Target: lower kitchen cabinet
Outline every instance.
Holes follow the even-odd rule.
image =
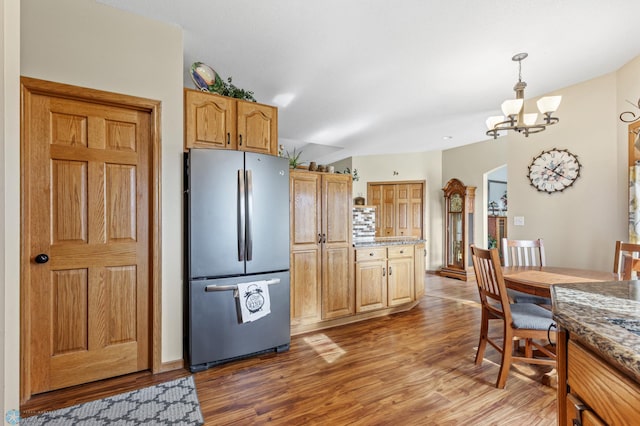
[[[558,375],[559,381],[565,378],[567,386],[558,385],[558,403],[565,405],[565,414],[561,408],[558,424],[562,426],[583,425],[640,425],[640,384],[621,372],[582,344],[571,339],[566,340],[566,333],[559,333],[558,358]]]
[[[353,292],[354,294],[352,274],[353,262],[351,255],[352,249],[339,244],[337,247],[328,247],[323,251],[322,284],[322,319],[327,320],[352,315],[354,312]]]
[[[291,284],[290,290],[291,294],[291,322],[293,325],[302,324],[312,324],[322,320],[321,306],[322,297],[321,276],[321,252],[319,247],[312,247],[305,250],[300,250],[292,251],[291,256],[290,268]]]
[[[386,248],[370,248],[368,249],[356,249],[356,271],[355,269],[356,277],[355,281],[356,285],[356,312],[365,312],[387,307],[387,269]]]
[[[356,266],[356,312],[363,312],[401,305],[414,301],[414,245],[409,245],[367,248],[359,248],[355,250]]]
[[[411,244],[350,248],[347,269],[343,249],[339,247],[333,250],[327,247],[320,256],[317,251],[300,249],[292,252],[291,272],[292,276],[291,296],[292,300],[292,335],[300,334],[319,329],[337,326],[409,310],[418,303],[418,298],[424,294],[424,242]],[[330,263],[320,268],[322,272],[318,275],[316,263],[326,261]],[[350,276],[350,280],[345,279],[346,274]]]
[[[414,300],[414,247],[410,246],[391,246],[387,248],[388,260],[387,264],[388,266],[387,283],[388,287],[388,306],[397,306]]]

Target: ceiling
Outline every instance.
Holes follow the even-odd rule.
[[[518,66],[510,57],[521,51],[530,55],[522,64],[522,79],[528,83],[526,98],[536,97],[616,70],[640,54],[640,0],[327,0],[97,0],[103,3],[181,27],[184,35],[184,86],[195,88],[188,71],[193,62],[200,61],[212,66],[223,78],[232,77],[234,85],[253,92],[259,103],[279,104],[279,140],[288,149],[303,150],[302,159],[326,163],[357,155],[417,152],[446,149],[485,140],[485,118],[500,114],[501,101],[514,97],[513,86],[518,77]],[[285,107],[278,96],[291,99]],[[557,115],[562,119],[562,104]]]

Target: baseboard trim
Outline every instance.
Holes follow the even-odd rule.
[[[320,321],[315,323],[305,324],[295,324],[291,326],[291,335],[294,336],[310,332],[358,322],[366,320],[390,315],[391,314],[403,312],[410,310],[420,303],[418,301],[414,301],[395,307],[385,308],[357,314],[331,320]]]
[[[156,373],[161,373],[165,372],[178,370],[184,368],[184,360],[182,359],[177,359],[179,360],[170,361],[161,363],[159,371]]]

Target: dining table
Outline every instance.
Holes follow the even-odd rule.
[[[565,267],[547,266],[513,266],[502,268],[503,275],[506,286],[511,289],[539,296],[550,298],[550,286],[554,284],[581,283],[612,281],[619,281],[620,277],[616,273],[610,272]]]
[[[549,298],[551,297],[551,285],[557,284],[602,282],[613,281],[618,281],[622,279],[617,273],[565,267],[543,266],[512,266],[502,268],[503,275],[506,287],[511,289],[527,293]],[[546,373],[542,376],[542,383],[548,386],[557,386],[557,372],[555,368],[551,371]],[[544,307],[551,309],[550,305]]]

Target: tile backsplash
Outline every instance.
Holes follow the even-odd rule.
[[[353,206],[353,239],[357,241],[368,240],[374,240],[375,236],[375,220],[376,208],[372,206]]]

